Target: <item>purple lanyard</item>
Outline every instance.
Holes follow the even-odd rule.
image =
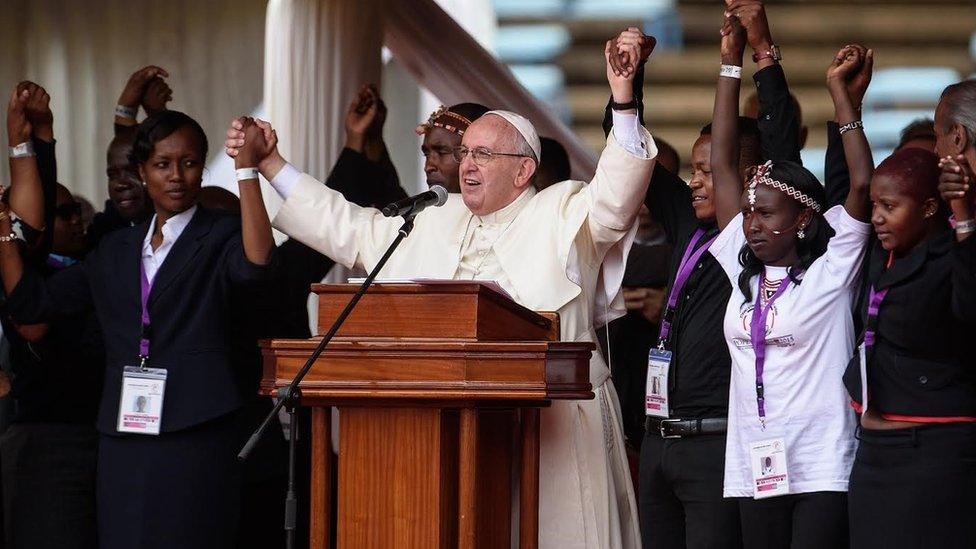
[[[869,291],[868,314],[863,342],[866,347],[870,347],[874,345],[875,341],[875,324],[879,315],[880,306],[888,292],[889,288],[885,288],[879,292],[875,290],[874,286],[871,286]]]
[[[148,358],[150,341],[149,342],[150,320],[148,309],[148,300],[152,288],[152,284],[148,279],[145,269],[140,257],[140,275],[141,297],[141,321],[142,325],[139,349],[139,357],[141,362],[141,366],[144,366]]]
[[[717,234],[695,250],[695,247],[705,234],[705,229],[698,228],[687,245],[680,263],[675,279],[668,297],[666,308],[662,316],[659,337],[659,348],[663,348],[671,330],[671,322],[681,291],[701,257],[717,237]]]
[[[765,330],[768,314],[775,300],[783,294],[792,281],[789,277],[784,278],[775,293],[770,297],[765,306],[761,305],[762,290],[765,279],[764,270],[760,277],[757,291],[756,304],[753,310],[750,329],[750,337],[755,356],[755,377],[758,414],[764,429],[765,427],[765,407],[763,375],[764,370],[766,343]]]

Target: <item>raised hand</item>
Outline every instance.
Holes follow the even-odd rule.
[[[30,92],[27,88],[21,89],[20,86],[14,88],[8,105],[7,114],[7,129],[9,146],[13,147],[22,143],[29,141],[32,133],[32,126],[27,115],[27,104],[30,98]]]
[[[26,115],[32,127],[33,134],[47,142],[53,141],[53,114],[50,107],[50,97],[44,88],[30,81],[23,81],[16,86],[19,91],[27,90],[29,95],[26,104]]]
[[[863,60],[858,70],[848,77],[847,84],[847,91],[855,108],[859,110],[863,102],[863,98],[870,83],[873,73],[873,50],[856,44],[851,46],[859,51]]]
[[[146,85],[140,101],[148,116],[167,109],[167,103],[172,100],[172,90],[165,80],[160,76],[155,76]]]
[[[727,19],[734,17],[738,18],[746,32],[746,36],[749,46],[755,51],[768,50],[774,43],[772,39],[764,6],[760,0],[726,0],[726,10],[725,15]]]
[[[827,83],[829,88],[834,88],[841,85],[846,93],[848,88],[848,84],[860,70],[864,60],[864,52],[866,51],[862,46],[852,45],[848,45],[841,49],[832,61],[827,70]]]
[[[145,93],[147,85],[155,78],[159,76],[165,77],[169,76],[168,72],[163,68],[153,65],[149,65],[138,70],[131,75],[124,88],[119,98],[118,103],[120,105],[132,108],[137,108]]]
[[[257,167],[269,181],[286,162],[277,151],[278,137],[270,123],[262,120],[249,117],[241,117],[232,120],[226,135],[225,148],[227,154],[235,160],[235,166],[239,168],[250,167]]]
[[[721,55],[722,63],[732,65],[741,66],[745,47],[747,42],[747,33],[737,16],[733,16],[725,18],[720,34],[722,35],[721,44]]]
[[[941,159],[939,164],[941,169],[938,189],[944,201],[949,204],[957,219],[972,219],[973,193],[974,172],[964,155],[959,155],[954,157],[950,156]]]
[[[617,54],[610,57],[611,66],[615,75],[625,75],[630,72],[636,72],[637,67],[645,62],[651,54],[656,43],[654,38],[646,35],[636,27],[630,27],[621,32],[610,41],[610,49]]]
[[[605,49],[606,70],[608,82],[611,88],[613,99],[616,103],[627,103],[633,100],[633,81],[636,74],[636,68],[642,59],[646,59],[645,52],[649,55],[656,43],[654,38],[641,34],[634,38],[626,37],[622,40],[619,36],[606,42]],[[634,27],[624,33],[639,32]]]
[[[351,102],[348,108],[345,120],[345,129],[347,133],[347,138],[351,136],[356,136],[362,139],[371,128],[375,121],[379,111],[379,98],[375,88],[372,84],[364,84]]]

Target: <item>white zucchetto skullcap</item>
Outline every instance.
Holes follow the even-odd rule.
[[[508,122],[518,131],[528,144],[535,154],[537,161],[541,160],[541,143],[537,133],[532,123],[526,118],[520,115],[510,111],[500,110],[493,110],[484,114],[488,115],[495,115],[504,119]]]

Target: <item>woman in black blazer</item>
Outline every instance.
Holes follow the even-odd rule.
[[[843,376],[856,410],[860,412],[859,445],[849,480],[849,507],[852,548],[972,547],[976,539],[976,366],[973,360],[973,335],[976,331],[976,243],[966,223],[950,229],[944,205],[938,194],[939,158],[932,152],[917,148],[900,149],[878,166],[871,181],[872,223],[879,239],[867,263],[866,300],[861,311],[865,329],[863,342]],[[951,201],[958,220],[973,219],[972,204],[968,199]]]
[[[239,503],[240,469],[234,457],[240,443],[239,410],[245,399],[232,353],[232,291],[263,282],[272,270],[274,243],[255,171],[239,170],[241,218],[196,206],[208,144],[200,125],[186,114],[167,110],[146,119],[139,127],[131,157],[153,203],[155,216],[144,224],[107,235],[84,262],[45,280],[23,267],[15,245],[0,241],[0,270],[8,295],[7,312],[20,323],[33,323],[93,308],[103,329],[106,356],[104,383],[97,423],[100,436],[97,482],[99,538],[101,548],[217,548],[233,546]],[[121,433],[134,423],[118,421],[122,406],[129,412],[139,393],[128,392],[122,403],[125,367],[143,367],[166,371],[159,435]],[[255,168],[254,155],[273,145],[276,137],[253,120],[243,119],[247,130],[245,152],[236,158],[237,168]],[[9,234],[9,216],[0,212],[0,234]],[[144,399],[144,409],[153,409]]]

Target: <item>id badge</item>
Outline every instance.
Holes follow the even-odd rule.
[[[777,438],[756,442],[750,444],[750,458],[753,476],[754,499],[762,499],[789,494],[789,478],[787,466],[787,452],[785,440],[781,438]]]
[[[154,435],[158,435],[160,431],[164,393],[167,375],[167,370],[158,368],[142,368],[134,366],[127,366],[123,368],[122,386],[117,428],[118,432]]]
[[[668,385],[668,378],[673,352],[662,349],[650,349],[648,360],[648,364],[645,403],[645,412],[647,416],[663,418],[669,418]]]

